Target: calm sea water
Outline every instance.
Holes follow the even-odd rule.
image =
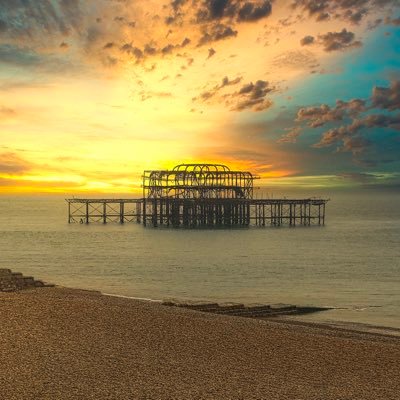
[[[310,319],[337,321],[351,321],[400,328],[400,195],[393,193],[377,193],[367,191],[357,194],[329,193],[332,200],[327,207],[327,223],[325,227],[259,228],[228,230],[182,230],[145,228],[137,224],[67,225],[67,206],[62,197],[16,197],[0,196],[0,267],[5,267],[64,286],[95,289],[108,293],[144,298],[161,299],[170,297],[224,301],[283,303],[336,307],[331,311],[315,314]]]

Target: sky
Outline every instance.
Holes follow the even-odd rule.
[[[142,170],[170,168],[184,162],[213,162],[226,164],[233,169],[247,170],[259,175],[261,187],[298,188],[357,188],[361,187],[400,188],[400,2],[396,0],[118,0],[0,0],[0,193],[140,193]]]

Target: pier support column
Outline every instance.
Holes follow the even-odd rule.
[[[85,220],[86,224],[89,224],[89,204],[90,203],[86,202],[86,207]]]
[[[120,205],[120,212],[119,221],[122,225],[124,222],[124,203],[121,202]]]

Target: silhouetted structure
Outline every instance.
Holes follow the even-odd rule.
[[[239,171],[231,171],[227,166],[218,164],[181,164],[170,170],[143,171],[143,199],[67,199],[69,211],[69,223],[76,222],[84,223],[117,221],[121,223],[134,221],[145,225],[183,227],[246,227],[252,225],[260,226],[303,225],[325,225],[325,207],[327,200],[314,198],[304,199],[253,199],[254,181],[257,177],[249,172]]]

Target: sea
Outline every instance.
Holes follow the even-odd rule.
[[[135,223],[116,224],[68,224],[66,195],[22,196],[0,195],[0,268],[8,268],[61,286],[97,290],[108,294],[155,300],[175,298],[181,299],[274,304],[279,303],[332,308],[331,310],[299,317],[307,321],[342,324],[349,323],[400,329],[400,192],[365,189],[358,191],[328,191],[307,193],[330,199],[326,207],[326,226],[299,227],[277,227],[233,229],[197,229],[147,228]],[[289,193],[288,197],[309,197],[304,193]]]

